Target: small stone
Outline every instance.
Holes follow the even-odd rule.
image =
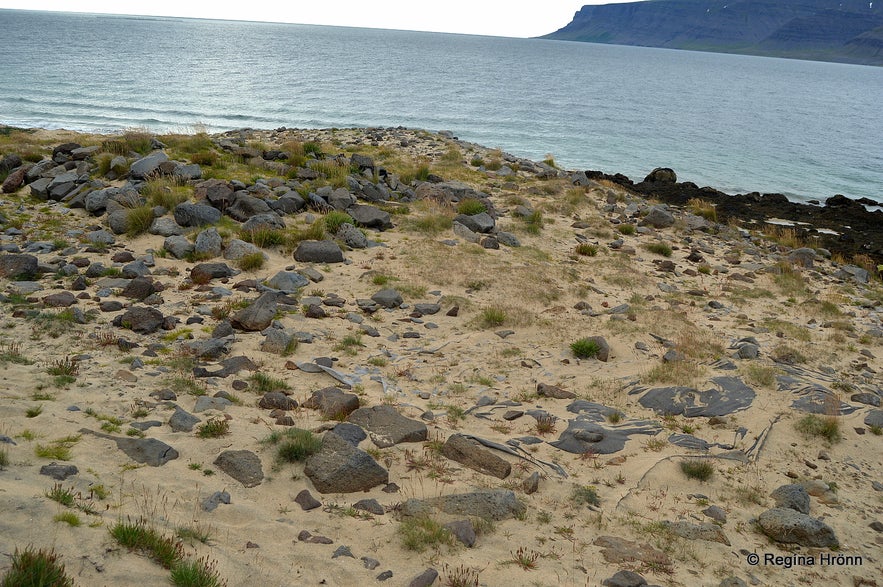
[[[350,547],[344,545],[340,545],[333,553],[331,558],[334,559],[344,556],[352,558],[356,558],[351,551]]]
[[[306,512],[322,507],[322,502],[317,499],[310,493],[309,489],[304,489],[294,498],[294,502],[301,507],[299,508]]]
[[[366,569],[372,570],[376,569],[380,564],[380,562],[370,557],[364,556],[359,560],[362,560],[364,565]]]

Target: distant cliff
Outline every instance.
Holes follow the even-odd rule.
[[[570,24],[542,38],[551,39],[760,55],[875,65],[883,65],[883,0],[702,0],[648,0],[621,4],[587,5],[576,13]]]

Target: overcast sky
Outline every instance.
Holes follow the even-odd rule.
[[[428,31],[518,37],[538,36],[555,31],[568,23],[584,4],[605,4],[632,0],[547,0],[543,2],[517,3],[510,0],[437,0],[430,2],[395,0],[304,0],[293,2],[282,0],[248,0],[244,2],[164,0],[153,0],[138,3],[115,0],[0,0],[0,8],[128,14],[178,16],[202,18],[266,21]]]

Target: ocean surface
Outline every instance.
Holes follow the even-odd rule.
[[[300,128],[398,126],[452,131],[457,137],[539,161],[551,154],[562,168],[621,172],[638,181],[656,166],[673,167],[681,180],[715,187],[729,193],[778,192],[799,200],[823,199],[838,193],[883,202],[883,68],[768,58],[556,41],[301,25],[0,10],[0,124],[101,132],[143,127],[158,132],[222,131],[237,128]]]

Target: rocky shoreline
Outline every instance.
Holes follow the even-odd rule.
[[[724,221],[725,202],[703,197],[662,168],[640,184],[591,172],[572,172],[424,130],[380,128],[241,130],[215,135],[95,135],[12,131],[0,137],[0,157],[8,167],[0,207],[0,363],[5,383],[0,393],[1,577],[13,576],[30,548],[55,553],[76,585],[177,584],[182,573],[198,573],[204,585],[282,584],[501,585],[790,585],[802,581],[871,586],[883,572],[881,495],[883,283],[856,258],[795,235],[767,234],[750,224]]]
[[[851,199],[839,194],[820,202],[803,203],[791,201],[784,194],[755,192],[731,195],[709,187],[700,187],[691,182],[677,182],[676,173],[669,168],[655,170],[638,184],[622,174],[611,175],[598,171],[585,171],[589,179],[605,179],[641,195],[659,200],[667,204],[686,206],[690,200],[697,199],[714,204],[720,222],[735,221],[749,228],[761,227],[771,219],[782,220],[802,238],[812,242],[818,248],[823,248],[847,258],[857,255],[867,255],[877,264],[883,264],[883,213],[880,209],[869,211],[868,206],[879,207],[881,203],[865,198]]]

